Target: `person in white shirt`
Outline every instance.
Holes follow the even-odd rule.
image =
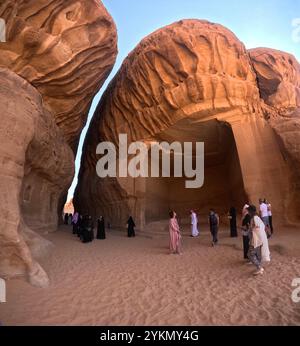
[[[248,213],[248,208],[250,205],[251,204],[247,201],[244,206],[242,210],[242,220]]]
[[[270,262],[270,253],[269,249],[267,236],[265,230],[265,226],[263,222],[257,214],[255,206],[251,206],[247,209],[251,218],[251,225],[249,255],[249,260],[256,266],[257,270],[253,275],[261,275],[264,273],[264,269],[262,265],[263,262]]]
[[[266,203],[261,199],[259,199],[260,209],[260,216],[262,220],[266,227],[267,227],[271,226],[269,224],[269,218],[268,207]]]

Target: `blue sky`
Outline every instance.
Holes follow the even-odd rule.
[[[159,28],[181,19],[195,18],[208,20],[226,26],[245,44],[246,48],[268,47],[290,52],[300,61],[300,33],[295,32],[297,28],[292,26],[292,21],[300,17],[300,0],[254,0],[250,1],[242,0],[102,0],[105,6],[114,19],[118,30],[118,44],[119,54],[112,73],[100,91],[95,97],[88,116],[88,123],[91,118],[104,90],[111,79],[116,73],[125,58],[145,36]],[[82,133],[76,160],[76,174],[69,192],[68,200],[72,197],[77,181],[77,175],[79,170],[82,144],[87,130],[87,125]]]

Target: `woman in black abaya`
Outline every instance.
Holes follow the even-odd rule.
[[[233,237],[238,237],[237,229],[236,216],[236,209],[233,207],[231,207],[229,211],[230,227],[230,236]]]
[[[130,216],[127,222],[128,237],[135,237],[135,229],[134,231],[135,224],[132,217]]]
[[[102,217],[101,215],[97,222],[97,239],[106,239],[105,227],[105,223],[103,215]]]

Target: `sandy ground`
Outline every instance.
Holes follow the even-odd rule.
[[[220,246],[211,248],[209,232],[203,232],[199,238],[190,238],[187,231],[184,232],[184,252],[182,256],[168,254],[168,235],[158,235],[151,237],[141,234],[134,238],[127,238],[125,232],[109,230],[106,240],[97,240],[89,244],[82,244],[71,233],[71,227],[63,227],[57,232],[47,236],[56,245],[53,254],[42,263],[51,277],[51,287],[44,289],[35,288],[20,279],[7,282],[7,303],[0,304],[0,320],[3,325],[300,325],[300,303],[294,303],[291,298],[293,289],[291,285],[294,278],[300,277],[300,232],[282,232],[271,240],[272,263],[267,266],[265,276],[253,277],[254,267],[246,264],[242,258],[241,244],[242,238],[230,239],[227,231],[221,231]]]

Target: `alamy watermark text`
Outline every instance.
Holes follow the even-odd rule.
[[[199,188],[203,186],[204,182],[204,142],[183,142],[185,143],[175,142],[171,143],[153,141],[147,144],[139,141],[133,142],[128,146],[127,134],[119,134],[118,157],[116,148],[114,144],[110,142],[105,142],[99,143],[96,149],[96,154],[101,156],[97,163],[96,168],[97,175],[101,178],[110,177],[130,177],[134,178],[141,177],[145,178],[150,177],[154,178],[161,177],[172,177],[177,178],[184,177],[188,178],[185,182],[185,188]],[[173,175],[170,169],[173,168]]]

